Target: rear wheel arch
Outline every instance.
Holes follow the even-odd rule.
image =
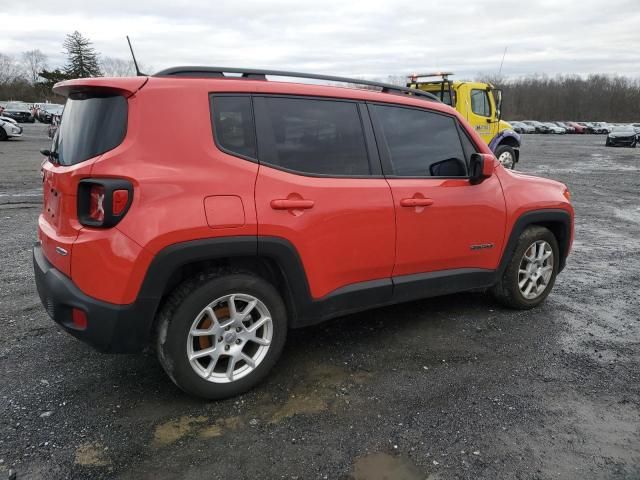
[[[138,295],[138,300],[146,299],[156,306],[147,320],[147,331],[150,336],[156,324],[158,313],[166,300],[174,290],[191,278],[217,272],[221,274],[236,273],[248,273],[260,277],[273,285],[281,296],[286,306],[290,323],[295,323],[310,296],[308,284],[302,263],[295,249],[291,243],[283,239],[272,237],[259,237],[244,236],[240,237],[223,237],[190,241],[172,245],[164,249],[155,256],[148,269]]]

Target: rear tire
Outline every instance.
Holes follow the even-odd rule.
[[[554,286],[559,264],[559,250],[556,238],[549,229],[539,226],[531,226],[521,234],[514,252],[500,280],[492,289],[492,293],[499,302],[510,308],[527,310],[535,307],[544,301]]]
[[[156,342],[158,358],[164,369],[175,384],[187,393],[207,399],[221,399],[237,395],[250,389],[262,380],[277,362],[285,343],[287,331],[287,317],[285,305],[276,289],[265,280],[252,274],[242,273],[223,274],[217,272],[201,275],[182,284],[170,296],[159,315]]]
[[[509,169],[514,169],[516,160],[515,150],[511,147],[507,145],[502,145],[497,148],[495,155],[496,157],[503,167]]]
[[[4,128],[0,127],[0,141],[4,141],[8,140],[8,136]]]

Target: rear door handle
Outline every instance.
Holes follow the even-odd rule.
[[[400,205],[404,207],[420,207],[429,206],[434,203],[433,199],[427,198],[405,198],[400,200]]]
[[[314,204],[314,200],[298,199],[275,199],[270,202],[271,208],[276,210],[305,209],[309,209],[313,208]]]

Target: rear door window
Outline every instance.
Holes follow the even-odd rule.
[[[64,110],[61,123],[53,142],[52,151],[57,154],[57,161],[62,165],[73,165],[90,159],[113,149],[121,143],[126,135],[128,110],[126,98],[120,95],[107,95],[95,96],[84,94],[72,94],[67,101]]]
[[[334,176],[365,176],[371,174],[362,124],[356,102],[298,98],[272,97],[255,97],[254,101],[260,162],[284,169],[301,173]]]
[[[456,121],[453,117],[423,110],[408,108],[378,105],[371,105],[377,126],[377,134],[381,133],[391,170],[390,174],[397,177],[463,177],[467,175],[467,164]]]

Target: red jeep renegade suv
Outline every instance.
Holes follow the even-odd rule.
[[[268,373],[282,351],[288,328],[306,326],[350,312],[437,295],[486,287],[507,306],[526,309],[544,301],[566,261],[573,239],[573,211],[566,186],[557,182],[511,172],[500,166],[485,143],[456,111],[425,92],[373,82],[296,73],[180,66],[148,77],[79,79],[56,84],[55,92],[68,98],[58,133],[43,165],[44,204],[33,254],[37,289],[48,314],[68,332],[104,352],[135,352],[152,345],[169,377],[186,392],[208,398],[223,398],[249,389]],[[297,77],[367,85],[366,89],[268,81],[266,76]]]

